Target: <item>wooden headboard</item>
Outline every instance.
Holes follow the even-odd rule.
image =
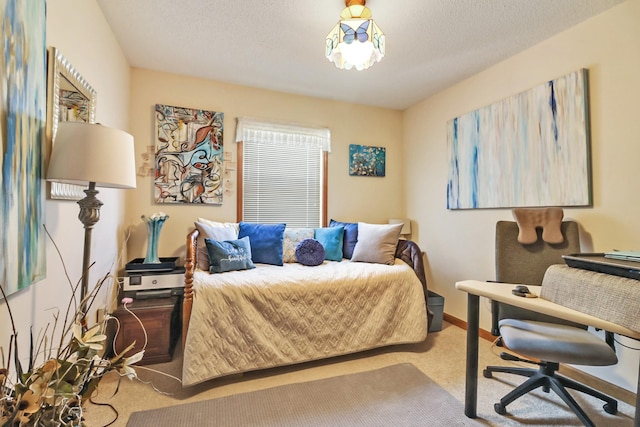
[[[187,235],[186,244],[185,269],[185,287],[183,300],[182,321],[182,344],[184,350],[193,303],[193,276],[197,263],[197,238],[199,234],[198,229],[194,229]]]

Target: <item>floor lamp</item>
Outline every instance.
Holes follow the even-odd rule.
[[[95,197],[98,193],[97,187],[130,189],[136,187],[134,144],[133,137],[126,132],[101,125],[81,122],[59,122],[47,172],[47,180],[71,184],[89,185],[85,191],[86,197],[77,202],[80,207],[78,218],[84,226],[85,231],[81,287],[81,311],[86,315],[86,301],[88,286],[91,246],[91,233],[94,225],[98,222],[100,207],[104,204]]]

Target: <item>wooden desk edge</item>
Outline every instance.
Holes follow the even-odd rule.
[[[635,331],[611,322],[566,307],[541,298],[526,298],[515,296],[510,292],[516,284],[510,284],[479,281],[475,279],[456,282],[455,287],[459,290],[475,295],[484,297],[518,307],[527,309],[560,318],[591,326],[636,339],[640,339],[640,331]],[[540,295],[541,286],[528,286],[532,293]]]

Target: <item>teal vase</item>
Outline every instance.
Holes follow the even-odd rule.
[[[146,256],[144,260],[144,264],[157,264],[161,262],[158,255],[158,244],[160,232],[164,223],[164,219],[160,220],[150,220],[146,222],[147,226],[148,234],[148,242]]]

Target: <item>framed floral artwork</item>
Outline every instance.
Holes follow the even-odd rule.
[[[349,175],[354,176],[364,176],[385,177],[386,147],[364,146],[366,145],[349,144]]]

